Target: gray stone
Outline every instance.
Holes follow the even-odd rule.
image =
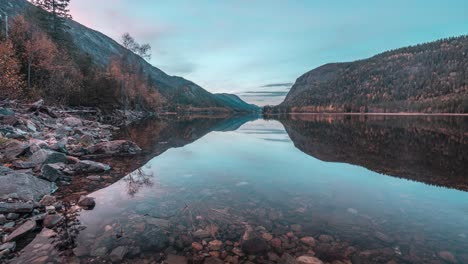
[[[10,174],[10,173],[14,173],[14,170],[11,169],[7,167],[1,166],[0,167],[0,176],[4,176]]]
[[[109,256],[111,260],[113,263],[120,262],[123,260],[128,251],[128,248],[124,246],[120,246],[112,250],[112,251]]]
[[[15,250],[16,246],[16,242],[6,242],[8,243],[1,244],[0,247],[0,251],[6,250],[10,250],[10,252],[13,252]]]
[[[54,204],[55,202],[56,204],[56,200],[55,196],[47,195],[46,195],[40,200],[40,204],[44,206],[49,206]]]
[[[83,124],[81,120],[82,119],[80,119],[73,117],[68,117],[63,120],[63,121],[66,126],[73,127],[82,126]]]
[[[101,176],[95,175],[91,175],[93,176],[89,176],[85,177],[89,180],[94,181],[99,181],[101,180]]]
[[[104,172],[110,170],[111,168],[110,166],[102,163],[86,160],[80,160],[76,165],[75,163],[74,169],[75,173],[95,173]]]
[[[7,217],[5,217],[9,220],[15,220],[19,219],[20,215],[16,213],[8,213]]]
[[[55,184],[35,177],[30,174],[22,173],[11,173],[0,177],[0,197],[12,193],[17,193],[19,198],[22,200],[34,200],[36,201],[42,198],[44,195],[52,193],[56,188]]]
[[[211,236],[210,232],[209,232],[205,230],[199,229],[192,233],[193,236],[199,238],[206,238],[211,237]]]
[[[139,245],[143,251],[151,250],[154,251],[161,251],[167,248],[167,246],[169,242],[169,240],[165,233],[160,229],[156,228],[151,230],[147,232],[142,233],[139,238]]]
[[[12,228],[16,225],[15,222],[8,222],[4,224],[3,227],[6,228]]]
[[[17,140],[8,140],[8,141],[0,145],[0,154],[4,154],[3,155],[6,159],[10,161],[15,159],[19,156],[25,153],[27,148],[28,148],[28,145],[21,142]]]
[[[41,171],[41,178],[45,179],[51,182],[55,182],[60,178],[66,175],[62,172],[65,168],[65,164],[63,163],[55,163],[53,164],[46,164],[42,166]]]
[[[48,215],[44,218],[44,222],[43,223],[46,228],[52,228],[56,226],[61,220],[62,222],[63,217],[59,215],[55,214],[51,214],[53,215]]]
[[[94,137],[88,134],[85,134],[80,137],[79,142],[84,145],[87,146],[93,145],[95,142],[94,138],[92,138]]]
[[[0,214],[0,225],[1,225],[5,224],[7,220],[6,219],[5,215],[4,214]]]
[[[9,213],[29,213],[33,211],[33,207],[34,207],[32,203],[17,202],[15,203],[0,203],[0,213]]]
[[[12,164],[14,168],[19,169],[27,169],[34,168],[38,165],[37,164],[33,162],[21,161],[14,161]]]
[[[6,239],[7,242],[12,241],[14,241],[22,237],[28,233],[32,231],[36,228],[36,221],[28,220],[9,235]]]
[[[187,264],[187,259],[183,256],[181,256],[169,254],[164,262],[164,263],[169,264]]]
[[[135,143],[130,141],[124,140],[114,140],[116,141],[102,142],[90,147],[87,149],[88,153],[93,154],[107,154],[128,153],[133,154],[141,152],[141,148]]]
[[[33,154],[30,158],[30,162],[37,164],[45,164],[62,163],[66,163],[67,159],[65,154],[63,153],[58,152],[49,150],[41,149]]]
[[[309,256],[305,256],[305,255],[297,258],[296,260],[298,264],[323,264],[323,262],[319,259],[315,257]]]
[[[16,113],[12,110],[13,109],[7,108],[0,107],[0,115],[8,116],[12,116]]]

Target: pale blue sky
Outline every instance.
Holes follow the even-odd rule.
[[[323,1],[305,0],[285,1],[273,0],[240,0],[236,1],[194,0],[189,1],[175,0],[168,1],[156,0],[108,0],[104,1],[86,0],[73,0],[70,8],[75,20],[117,39],[122,33],[129,32],[139,41],[151,43],[153,50],[152,64],[171,75],[178,75],[193,81],[211,92],[226,92],[239,94],[244,100],[261,105],[280,103],[291,84],[302,74],[325,63],[349,61],[368,57],[386,50],[457,35],[468,34],[468,1],[464,0],[413,0],[380,1],[376,0],[355,1],[333,0]],[[258,91],[275,92],[259,94]],[[280,83],[285,86],[271,86]]]

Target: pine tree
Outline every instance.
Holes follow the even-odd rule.
[[[63,37],[63,33],[66,28],[65,20],[71,18],[70,11],[68,8],[71,0],[34,0],[33,3],[47,13],[40,15],[40,19],[43,23],[44,28],[57,40]]]

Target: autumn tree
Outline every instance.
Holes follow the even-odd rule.
[[[146,59],[151,59],[151,46],[148,44],[140,44],[128,33],[122,34],[121,43],[126,50],[119,58],[114,58],[109,68],[110,74],[119,81],[119,93],[121,98],[121,102],[124,112],[130,107],[138,110],[142,110],[150,105],[154,108],[161,100],[161,96],[151,84],[150,80],[144,72],[142,67],[139,63],[136,55]]]
[[[59,50],[55,44],[46,33],[41,30],[38,26],[30,23],[22,16],[17,16],[13,21],[11,29],[11,39],[14,46],[22,67],[22,72],[26,75],[27,85],[26,96],[33,97],[44,96],[47,98],[53,98],[55,102],[64,102],[71,98],[76,98],[77,92],[81,85],[81,79],[82,77],[78,68],[68,54],[64,51]]]
[[[15,55],[15,51],[12,44],[10,40],[6,40],[4,41],[0,41],[0,97],[5,98],[13,98],[21,96],[21,89],[23,85],[23,81],[20,72],[20,64],[18,60]]]

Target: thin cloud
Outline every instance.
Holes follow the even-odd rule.
[[[250,97],[271,97],[286,96],[288,92],[286,91],[247,91],[249,92],[244,92],[243,96]]]
[[[289,87],[293,85],[293,83],[272,83],[274,84],[269,84],[261,86],[259,86],[263,88],[268,87]]]

